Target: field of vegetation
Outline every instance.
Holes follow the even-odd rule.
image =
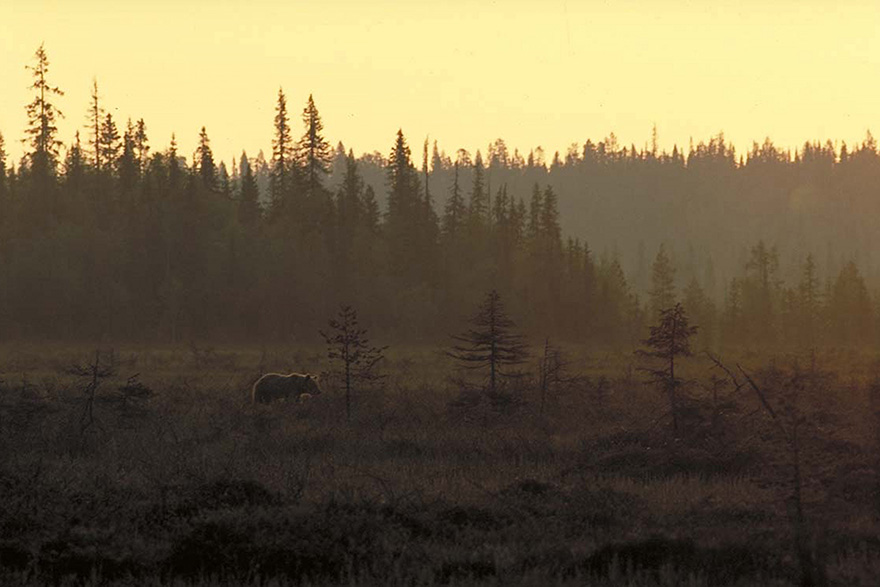
[[[387,377],[353,389],[350,423],[346,421],[345,398],[324,347],[208,348],[195,346],[95,348],[20,344],[0,349],[0,584],[32,585],[875,585],[880,572],[880,476],[877,465],[880,401],[875,358],[863,352],[826,351],[818,355],[731,354],[714,361],[706,354],[680,360],[676,433],[672,430],[668,398],[645,380],[645,357],[573,347],[564,350],[551,374],[538,368],[535,349],[522,377],[502,380],[491,395],[474,386],[441,347],[391,348],[378,366]],[[250,387],[262,372],[323,371],[323,394],[303,403],[251,404]]]

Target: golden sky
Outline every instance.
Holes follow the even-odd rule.
[[[499,137],[524,152],[541,144],[549,156],[573,142],[598,141],[613,131],[622,144],[646,145],[656,122],[661,149],[701,140],[723,131],[740,152],[769,135],[778,145],[794,147],[814,138],[861,142],[867,130],[880,127],[880,0],[600,1],[354,1],[332,0],[282,1],[156,0],[135,3],[121,0],[0,0],[0,128],[15,159],[21,154],[30,79],[25,67],[42,41],[51,60],[51,81],[67,93],[58,102],[65,115],[59,138],[68,143],[84,125],[92,79],[97,78],[103,103],[123,125],[126,118],[145,118],[153,149],[165,150],[174,131],[183,154],[193,153],[200,126],[206,126],[217,158],[228,161],[244,149],[253,156],[262,148],[269,158],[275,101],[279,85],[287,94],[290,113],[297,118],[311,92],[324,120],[326,137],[361,152],[379,150],[386,155],[400,126],[419,158],[421,141],[428,135],[450,154],[462,146],[473,152]]]

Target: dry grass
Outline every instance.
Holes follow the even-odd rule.
[[[702,386],[712,372],[710,362],[695,358],[687,367],[691,385],[682,438],[671,439],[662,396],[642,385],[628,355],[573,353],[573,368],[585,377],[551,393],[546,414],[538,415],[536,390],[526,382],[510,390],[505,402],[468,404],[449,379],[452,367],[434,348],[392,353],[385,367],[389,375],[380,388],[360,392],[349,427],[332,377],[325,377],[325,394],[306,404],[250,405],[247,391],[261,371],[328,370],[321,349],[118,348],[103,355],[116,373],[100,382],[88,426],[83,379],[67,372],[70,364],[87,362],[94,351],[63,346],[18,345],[0,350],[0,582],[13,584],[278,585],[308,584],[345,585],[785,585],[797,583],[800,570],[792,552],[791,479],[787,454],[754,396],[727,387],[716,405]],[[806,509],[814,536],[814,554],[832,584],[870,584],[880,565],[877,462],[867,456],[876,449],[878,419],[871,412],[867,387],[874,361],[858,354],[824,380],[820,395],[801,397],[797,410],[811,421],[803,448]],[[126,398],[120,388],[135,373],[150,395]],[[783,356],[774,361],[783,370],[794,361]]]

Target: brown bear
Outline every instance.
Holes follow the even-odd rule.
[[[274,401],[291,399],[299,401],[301,396],[306,395],[310,397],[321,394],[316,377],[309,374],[291,373],[287,375],[275,373],[268,373],[259,378],[252,387],[252,402],[257,403],[270,403]]]

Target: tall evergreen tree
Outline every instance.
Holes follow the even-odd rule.
[[[138,165],[138,168],[142,174],[145,170],[148,160],[150,147],[149,146],[149,141],[146,130],[146,126],[142,117],[136,122],[136,129],[134,133],[134,147]]]
[[[100,130],[99,143],[100,158],[104,169],[111,173],[116,170],[121,145],[120,138],[116,124],[111,113],[106,113]]]
[[[820,283],[814,256],[810,253],[803,264],[800,281],[797,290],[797,303],[798,307],[797,322],[800,328],[799,337],[802,343],[809,348],[815,348],[817,330],[818,330],[822,305]]]
[[[466,215],[467,211],[459,184],[459,163],[455,161],[454,168],[453,182],[450,188],[450,195],[446,203],[442,224],[443,234],[447,241],[453,241],[459,238],[460,234]]]
[[[241,170],[241,185],[237,212],[239,223],[246,228],[250,228],[256,225],[259,220],[261,213],[259,199],[259,191],[251,166],[246,157],[245,153],[242,153],[240,165]]]
[[[411,153],[401,129],[399,130],[387,165],[387,179],[389,188],[388,205],[386,215],[386,232],[390,257],[389,261],[392,274],[399,276],[412,276],[412,272],[418,267],[419,260],[418,241],[419,213],[421,209],[418,186],[418,178],[411,162]]]
[[[855,263],[851,260],[840,271],[832,286],[828,303],[828,310],[830,321],[830,331],[834,343],[846,345],[863,345],[869,342],[875,335],[873,331],[873,306],[864,279]]]
[[[38,178],[45,178],[54,175],[61,141],[57,139],[57,121],[64,116],[52,100],[52,96],[61,96],[65,95],[59,88],[51,85],[48,80],[49,60],[42,43],[33,56],[37,64],[25,67],[32,72],[33,82],[29,89],[35,91],[35,98],[26,107],[28,122],[26,133],[30,140],[31,151],[28,155],[32,173]]]
[[[280,210],[285,200],[289,198],[292,190],[292,174],[295,168],[294,163],[294,147],[287,109],[286,98],[281,88],[279,88],[274,123],[273,149],[270,172],[270,196],[273,208]]]
[[[93,83],[89,108],[87,115],[87,120],[90,132],[89,143],[92,149],[93,157],[93,166],[96,171],[101,171],[102,167],[101,140],[101,131],[104,112],[100,105],[97,80],[93,78]]]
[[[6,194],[7,187],[6,186],[7,180],[6,159],[5,144],[2,132],[0,132],[0,208],[3,206],[3,200]],[[3,210],[0,209],[0,215],[3,215]]]
[[[473,181],[468,209],[469,223],[472,231],[480,231],[485,227],[488,217],[489,208],[488,197],[485,187],[484,168],[481,153],[477,151],[474,161],[474,168]]]
[[[132,190],[138,181],[139,167],[135,150],[135,128],[129,118],[127,125],[122,141],[122,153],[118,162],[118,172],[121,189],[125,192]]]
[[[332,149],[323,136],[323,124],[311,94],[303,111],[302,118],[305,127],[305,131],[297,146],[298,158],[303,178],[303,187],[307,199],[313,200],[323,194],[323,179],[327,175],[332,158]]]
[[[675,279],[675,268],[672,264],[665,250],[665,246],[661,244],[653,264],[652,269],[650,297],[650,311],[652,317],[657,317],[661,311],[670,308],[674,305],[676,298],[674,281]]]
[[[209,138],[204,125],[200,131],[199,140],[199,144],[196,151],[196,156],[198,163],[198,169],[201,180],[203,186],[209,190],[215,190],[217,182],[216,167],[214,161]]]

